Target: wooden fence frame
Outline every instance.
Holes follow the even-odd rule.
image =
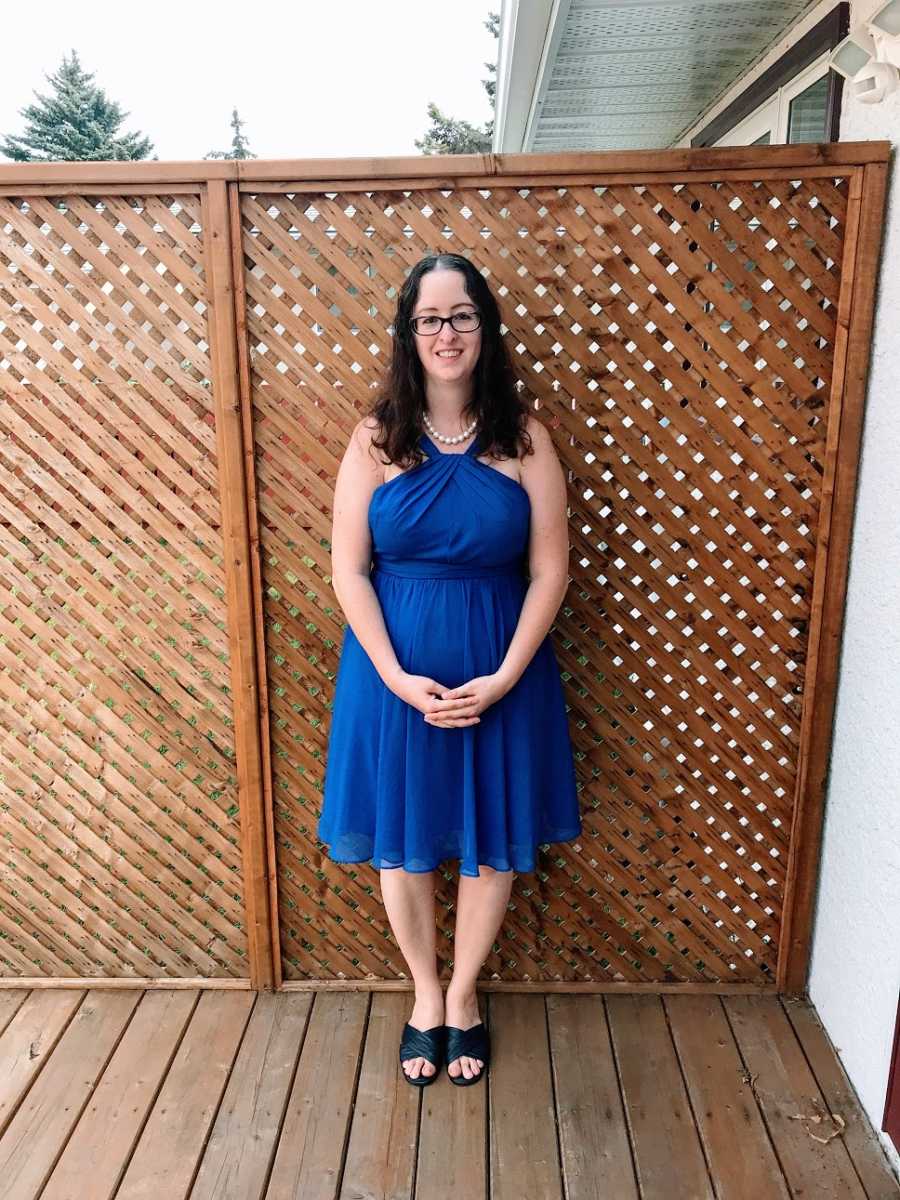
[[[731,178],[790,178],[801,167],[806,177],[851,171],[834,359],[829,446],[835,451],[833,473],[823,481],[823,504],[810,637],[784,919],[777,974],[778,992],[800,994],[806,986],[836,694],[838,654],[843,626],[851,528],[856,489],[888,169],[892,145],[888,140],[838,143],[611,152],[306,159],[0,164],[0,196],[61,195],[200,194],[203,208],[211,354],[225,554],[243,864],[250,979],[159,979],[5,978],[0,986],[248,987],[260,990],[282,988],[266,681],[246,314],[242,287],[234,286],[241,272],[239,192],[266,188],[293,192],[416,187],[670,182],[682,172],[692,180],[716,180],[725,169]],[[543,991],[718,991],[712,984],[539,983]],[[291,988],[406,988],[405,981],[332,980],[285,985]],[[526,990],[534,984],[486,983],[493,990]],[[732,985],[728,992],[759,990]]]

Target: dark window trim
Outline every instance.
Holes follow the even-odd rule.
[[[850,4],[842,0],[796,43],[754,81],[728,106],[691,139],[691,146],[710,146],[753,112],[779,89],[808,66],[825,51],[834,49],[849,32]],[[828,141],[838,142],[843,77],[833,70],[828,71],[827,123]]]

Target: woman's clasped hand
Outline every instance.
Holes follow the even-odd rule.
[[[480,722],[480,714],[504,695],[507,689],[495,673],[476,677],[455,688],[447,688],[430,677],[400,671],[391,684],[391,690],[399,697],[423,713],[424,720],[436,727],[451,728],[471,725]]]

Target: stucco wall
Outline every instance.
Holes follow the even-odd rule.
[[[890,177],[853,532],[832,754],[828,780],[821,871],[816,907],[809,994],[895,1170],[900,1177],[900,1155],[881,1128],[900,985],[900,181],[900,91],[875,106],[855,101],[847,84],[842,104],[840,141],[890,139],[895,145]],[[689,146],[689,138],[830,9],[829,1],[817,7],[677,143]],[[851,29],[874,12],[884,0],[859,0],[851,6]]]
[[[900,293],[900,90],[877,105],[854,101],[847,86],[844,92],[839,140],[889,139],[894,143],[878,287],[841,660],[809,993],[876,1130],[881,1126],[900,984],[900,621]],[[851,28],[879,8],[882,0],[861,0],[851,6]],[[885,1132],[879,1135],[899,1175],[900,1156]]]

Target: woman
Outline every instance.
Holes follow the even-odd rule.
[[[431,1084],[445,1059],[453,1084],[475,1084],[489,1063],[489,1036],[477,1009],[476,980],[506,913],[514,871],[533,871],[537,845],[578,838],[581,828],[572,754],[558,665],[548,634],[567,587],[568,546],[565,479],[548,432],[527,410],[518,395],[495,298],[479,271],[461,255],[426,256],[412,269],[398,297],[391,362],[370,414],[354,427],[334,488],[332,584],[347,621],[335,689],[319,835],[335,862],[369,862],[379,868],[383,902],[395,937],[415,982],[415,1003],[401,1040],[400,1061],[410,1084]],[[452,976],[444,1001],[436,967],[434,870],[445,859],[461,860]]]

